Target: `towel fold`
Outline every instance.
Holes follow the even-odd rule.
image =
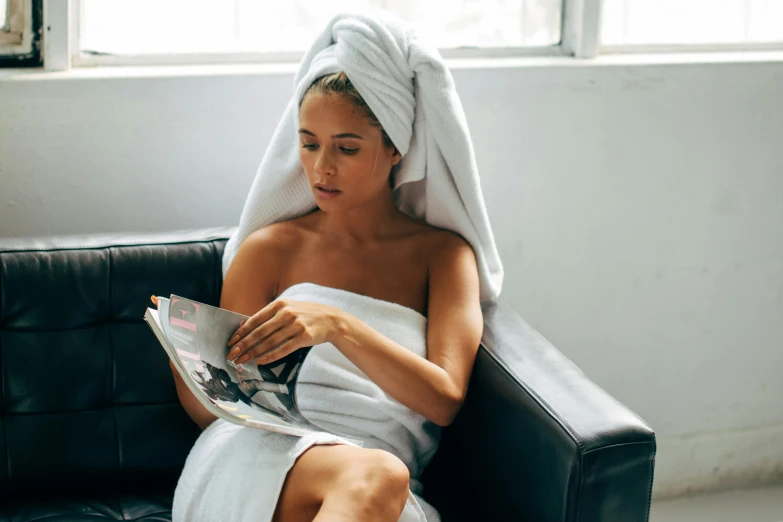
[[[222,268],[225,275],[242,242],[254,231],[270,224],[291,219],[312,212],[317,206],[299,158],[297,129],[299,102],[314,80],[323,75],[343,71],[376,116],[403,158],[392,170],[395,203],[401,211],[412,217],[458,233],[470,243],[477,257],[480,280],[480,297],[481,301],[494,300],[500,295],[503,278],[503,270],[486,211],[472,145],[465,116],[450,73],[436,48],[422,41],[406,30],[403,24],[388,13],[380,12],[373,15],[343,14],[334,17],[308,50],[296,73],[294,93],[264,155],[244,206],[237,231],[229,240],[225,249]]]
[[[296,385],[297,403],[302,413],[307,419],[333,433],[361,439],[365,447],[384,449],[398,456],[408,466],[412,479],[416,480],[429,462],[438,446],[441,430],[439,426],[390,397],[347,358],[330,342],[313,347],[303,364]],[[361,320],[383,335],[423,358],[427,358],[427,318],[411,308],[347,291],[309,283],[299,283],[285,290],[279,298],[322,303],[339,308]]]

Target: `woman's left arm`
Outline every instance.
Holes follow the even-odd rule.
[[[383,335],[356,317],[338,310],[337,327],[331,342],[350,360],[391,397],[441,426],[447,426],[453,421],[463,402],[483,331],[483,318],[480,305],[478,270],[474,252],[468,243],[456,234],[447,233],[429,268],[428,326],[427,337],[427,360],[421,357]]]

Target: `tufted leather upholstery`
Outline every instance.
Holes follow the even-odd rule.
[[[222,251],[233,229],[223,228],[153,234],[120,234],[0,240],[0,522],[131,520],[169,521],[173,489],[188,452],[199,433],[178,402],[166,356],[141,318],[151,295],[181,294],[209,304],[219,304]],[[463,520],[606,521],[648,521],[655,449],[655,434],[639,417],[603,391],[507,307],[492,302],[484,306],[485,331],[466,402],[455,423],[444,431],[441,448],[423,477],[426,497],[442,512],[444,522]]]

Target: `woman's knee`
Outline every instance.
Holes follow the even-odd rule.
[[[410,475],[407,466],[396,456],[384,450],[367,450],[362,459],[355,461],[345,468],[338,479],[339,486],[334,490],[346,492],[357,501],[374,502],[399,502],[403,507],[408,496]]]
[[[344,445],[319,445],[309,449],[300,456],[286,477],[273,520],[277,522],[312,520],[315,512],[326,502],[335,512],[366,512],[379,520],[396,519],[393,515],[379,518],[374,515],[380,512],[393,511],[401,512],[408,497],[409,483],[409,471],[403,462],[389,452],[372,449],[365,449]]]

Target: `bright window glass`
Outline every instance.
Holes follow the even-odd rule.
[[[393,11],[440,48],[477,47],[531,47],[555,45],[559,43],[562,14],[562,0],[251,0],[83,0],[80,36],[81,49],[88,52],[126,55],[150,54],[234,52],[293,52],[306,50],[328,21],[338,12],[380,8]]]
[[[783,0],[603,0],[601,40],[603,45],[708,44],[729,44],[783,42]]]
[[[4,29],[6,25],[7,19],[7,0],[0,0],[0,30]]]

